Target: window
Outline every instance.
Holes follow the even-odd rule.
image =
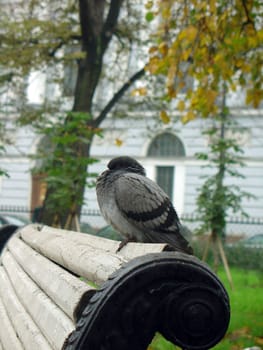
[[[184,147],[180,139],[171,133],[165,132],[155,137],[153,141],[151,143],[148,150],[148,156],[157,157],[172,157],[172,158],[185,156],[185,152]]]
[[[173,200],[173,196],[174,178],[174,167],[172,166],[157,166],[156,169],[156,180],[159,185],[169,196],[171,200]]]
[[[165,191],[173,203],[178,213],[182,213],[184,201],[184,183],[185,169],[184,164],[185,150],[182,141],[175,135],[169,132],[164,132],[153,139],[148,148],[147,154],[148,156],[148,161],[147,172],[149,176],[158,183],[161,188]]]

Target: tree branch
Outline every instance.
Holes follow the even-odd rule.
[[[242,24],[242,28],[244,28],[246,25],[251,24],[252,24],[253,28],[255,28],[255,26],[254,22],[251,17],[251,15],[246,3],[246,0],[242,0],[242,4],[247,18],[247,21],[246,22]]]
[[[120,89],[114,94],[112,98],[107,104],[96,119],[94,120],[92,124],[96,127],[98,127],[105,118],[110,111],[119,100],[130,87],[133,83],[143,76],[145,72],[145,71],[144,67],[142,69],[136,72]]]
[[[103,34],[104,48],[105,50],[111,38],[116,26],[118,19],[120,11],[121,6],[123,2],[123,0],[112,0],[110,4],[110,8],[103,28]]]

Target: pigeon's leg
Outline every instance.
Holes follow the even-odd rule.
[[[120,251],[127,243],[132,242],[136,242],[136,239],[133,237],[127,237],[126,239],[122,240],[116,252],[116,253]]]

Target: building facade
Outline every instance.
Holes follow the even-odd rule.
[[[103,130],[103,138],[95,137],[91,149],[91,156],[99,160],[89,170],[98,174],[105,170],[108,162],[114,157],[122,155],[127,155],[135,158],[142,163],[146,170],[147,176],[159,183],[169,195],[179,215],[186,218],[198,218],[196,203],[198,191],[204,180],[204,175],[213,174],[213,169],[205,167],[206,163],[197,159],[194,155],[199,152],[207,152],[209,140],[201,132],[207,128],[209,120],[196,120],[184,125],[178,120],[169,124],[163,124],[157,121],[157,113],[153,111],[146,112],[134,111],[124,113],[123,117],[114,118],[114,115],[105,120],[101,126]],[[26,208],[25,211],[31,211],[42,203],[45,192],[45,180],[40,174],[35,175],[32,171],[36,162],[31,156],[37,153],[41,138],[28,127],[11,130],[14,143],[6,148],[6,153],[1,156],[1,167],[8,171],[9,177],[0,177],[0,209],[4,210],[12,208]],[[238,185],[243,190],[252,194],[255,198],[243,202],[243,208],[251,218],[261,220],[263,207],[263,142],[262,135],[263,125],[262,110],[233,108],[231,114],[237,120],[241,132],[237,132],[238,141],[244,152],[244,158],[245,166],[239,170],[245,178],[226,178],[226,184],[231,185]],[[96,227],[101,227],[106,224],[99,214],[99,210],[96,198],[95,188],[87,188],[85,194],[85,202],[83,209],[82,221],[87,222]],[[231,233],[244,234],[243,229],[233,224],[228,226]],[[198,223],[190,225],[196,227]],[[177,116],[175,111],[174,121]]]
[[[134,157],[143,164],[149,177],[160,184],[169,195],[176,209],[181,217],[198,217],[196,202],[198,191],[204,180],[203,175],[213,174],[213,169],[204,167],[205,163],[196,159],[195,154],[199,152],[208,152],[209,139],[201,133],[213,122],[208,119],[199,119],[183,125],[180,120],[180,112],[170,105],[171,122],[165,125],[159,121],[158,111],[153,106],[138,108],[131,110],[129,99],[124,99],[117,113],[112,112],[101,125],[103,132],[103,138],[95,137],[91,149],[91,156],[100,161],[91,166],[90,171],[98,174],[105,169],[109,160],[116,156],[127,155]],[[15,95],[10,97],[10,92],[0,93],[0,117],[8,127],[8,137],[11,141],[10,145],[5,146],[7,152],[0,154],[0,167],[8,172],[9,177],[0,176],[0,210],[4,211],[10,208],[23,208],[27,214],[42,204],[46,188],[43,174],[34,174],[33,169],[36,163],[32,156],[36,155],[42,140],[30,126],[17,128],[12,121],[16,119],[15,103],[17,99]],[[240,179],[230,177],[225,180],[228,185],[238,185],[243,190],[252,194],[255,198],[243,202],[243,207],[250,217],[263,221],[263,108],[255,109],[245,106],[245,98],[242,90],[228,95],[226,103],[230,110],[231,116],[237,123],[237,129],[227,130],[230,136],[234,136],[244,151],[243,155],[245,167],[239,170],[245,177]],[[140,45],[135,42],[130,46],[130,51],[125,54],[122,61],[117,60],[115,51],[118,40],[112,41],[109,52],[105,57],[105,64],[111,72],[116,73],[115,79],[108,79],[104,77],[97,91],[95,107],[104,106],[127,78],[144,66],[148,58],[148,48],[146,44]],[[54,76],[54,67],[49,66],[44,72],[32,72],[27,79],[27,88],[26,92],[28,103],[35,107],[40,106],[47,100],[56,100],[61,93],[66,109],[70,111],[76,75],[71,67],[62,67],[56,70],[64,76],[67,87],[61,88],[50,82],[49,76]],[[99,215],[89,215],[89,213],[98,213],[98,205],[96,199],[95,188],[86,188],[82,219],[98,227],[106,224]],[[143,21],[145,16],[144,11],[139,11]],[[145,36],[146,31],[142,28],[140,35]],[[141,2],[134,2],[139,6],[136,10],[141,9]],[[239,231],[234,224],[233,231]],[[136,87],[143,86],[139,81]],[[126,67],[122,72],[119,67]],[[5,100],[13,103],[5,104]],[[193,84],[192,80],[185,83]],[[128,17],[124,12],[123,17]]]

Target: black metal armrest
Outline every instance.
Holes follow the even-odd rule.
[[[146,350],[156,332],[159,332],[168,340],[184,349],[193,350],[203,350],[211,348],[222,339],[228,327],[230,316],[230,308],[228,294],[220,281],[207,265],[203,263],[196,258],[188,255],[172,252],[166,252],[155,254],[149,254],[131,261],[111,276],[93,296],[78,322],[76,329],[65,344],[64,349],[71,350],[79,350],[83,349],[94,350]]]

